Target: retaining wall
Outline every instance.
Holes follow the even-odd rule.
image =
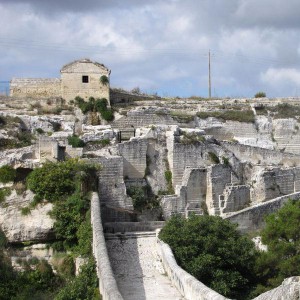
[[[173,284],[187,300],[224,300],[228,299],[209,288],[194,277],[188,273],[178,266],[175,259],[171,249],[167,244],[158,239],[157,242],[157,251],[161,258],[164,268]]]
[[[124,300],[120,293],[113,273],[111,268],[110,261],[108,255],[104,236],[101,219],[100,204],[99,198],[97,193],[93,193],[91,201],[91,219],[93,235],[93,252],[95,257],[96,263],[96,267],[99,280],[99,288],[102,295],[102,300]]]

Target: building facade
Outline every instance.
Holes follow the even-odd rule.
[[[60,71],[61,75],[60,79],[56,78],[52,79],[30,78],[13,78],[10,83],[10,96],[19,97],[43,98],[54,97],[61,97],[66,100],[71,100],[78,96],[87,99],[92,96],[96,98],[106,98],[110,104],[110,87],[109,83],[110,75],[110,70],[102,64],[86,59],[77,60],[63,66]]]

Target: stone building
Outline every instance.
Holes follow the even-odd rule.
[[[63,66],[60,71],[61,75],[60,79],[56,78],[52,79],[30,78],[13,78],[10,83],[10,96],[19,97],[43,98],[54,97],[61,97],[66,100],[71,100],[78,96],[87,99],[91,96],[98,98],[106,98],[110,104],[109,82],[110,70],[102,64],[86,59],[77,60]]]

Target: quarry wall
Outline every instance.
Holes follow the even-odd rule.
[[[223,141],[224,142],[220,142],[223,147],[228,150],[234,153],[234,154],[239,160],[251,162],[252,164],[273,165],[295,166],[300,164],[300,156],[296,154],[287,153],[273,150],[256,147]]]
[[[264,217],[269,214],[275,212],[282,207],[284,203],[286,203],[289,199],[296,200],[300,199],[300,192],[299,192],[288,195],[282,196],[266,202],[262,203],[256,205],[231,214],[229,216],[225,216],[224,218],[234,223],[238,223],[238,228],[241,232],[245,233],[261,229],[264,225]]]

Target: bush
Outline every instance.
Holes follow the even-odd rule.
[[[78,276],[69,281],[65,287],[61,289],[54,299],[57,300],[66,300],[83,299],[87,299],[100,300],[100,293],[98,289],[98,280],[93,259],[89,259],[88,263],[81,267],[81,271]]]
[[[1,188],[0,191],[0,203],[4,202],[6,197],[10,195],[11,194],[11,190],[8,188]]]
[[[236,226],[228,221],[216,216],[197,216],[193,215],[187,220],[180,216],[174,216],[169,220],[161,231],[159,237],[170,246],[179,265],[188,272],[206,285],[225,296],[237,299],[247,299],[247,295],[255,285],[255,276],[254,267],[256,252],[253,242],[247,238],[243,236],[237,231]]]
[[[36,131],[38,134],[44,134],[45,133],[43,129],[41,128],[37,128]]]
[[[257,92],[254,97],[257,98],[262,98],[266,97],[266,93],[261,91],[259,92]]]
[[[8,165],[3,165],[5,166],[0,167],[0,182],[3,183],[7,183],[15,180],[16,176],[16,171],[12,166]]]
[[[89,208],[89,199],[80,195],[80,193],[75,193],[67,198],[65,201],[57,201],[54,206],[50,214],[55,220],[54,227],[56,238],[60,240],[64,240],[63,245],[65,249],[69,249],[73,246],[77,244],[78,240],[77,236],[77,232],[80,225],[85,219],[85,215]]]
[[[76,159],[71,159],[64,162],[47,162],[40,168],[34,169],[28,176],[26,180],[28,188],[36,194],[37,201],[44,199],[53,202],[73,194],[78,186],[86,186],[90,189],[94,189],[96,167],[92,165],[87,164]]]
[[[74,148],[78,148],[82,147],[81,148],[85,146],[85,145],[84,141],[77,136],[78,135],[68,136],[68,141],[69,145],[70,145]]]

